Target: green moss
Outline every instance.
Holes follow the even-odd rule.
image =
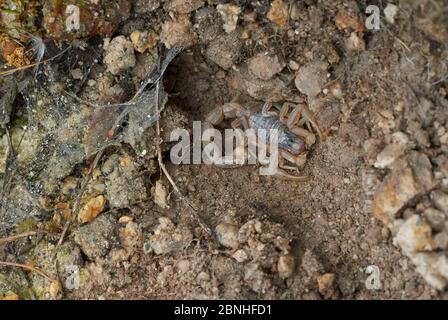
[[[34,231],[36,228],[36,224],[37,224],[36,220],[32,218],[28,218],[18,223],[17,228],[18,232],[25,232]]]
[[[18,119],[14,119],[12,123],[12,127],[22,127],[22,128],[28,124],[28,120],[24,118],[16,118]]]
[[[21,292],[20,291],[19,296],[21,299],[28,300],[32,300],[34,295],[31,289],[29,288],[23,288]]]

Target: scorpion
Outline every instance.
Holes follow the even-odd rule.
[[[278,166],[273,174],[278,177],[286,179],[298,180],[300,181],[308,178],[305,176],[300,176],[286,172],[289,171],[297,171],[305,165],[307,155],[306,152],[316,141],[316,137],[312,130],[313,128],[322,141],[322,135],[313,112],[304,104],[294,104],[287,101],[280,107],[271,103],[265,103],[260,112],[259,107],[251,108],[247,108],[236,102],[229,102],[215,108],[206,115],[205,120],[205,127],[212,128],[221,124],[226,120],[232,120],[231,123],[232,128],[254,129],[255,133],[259,129],[265,129],[268,133],[270,129],[278,129],[278,150],[277,154]],[[257,145],[264,144],[269,152],[269,135],[264,138],[257,136]],[[259,162],[265,166],[268,164]],[[303,128],[306,124],[307,129]]]

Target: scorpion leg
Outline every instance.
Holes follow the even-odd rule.
[[[285,150],[280,150],[280,158],[282,161],[282,165],[284,169],[294,170],[298,170],[298,168],[303,167],[306,162],[306,154],[304,153],[298,155],[294,155],[289,152]],[[284,161],[285,160],[286,160],[294,164],[296,165],[294,167],[290,166],[283,165]]]
[[[280,112],[280,120],[287,125],[289,129],[293,129],[302,126],[305,122],[310,132],[312,127],[317,133],[320,139],[322,140],[322,135],[315,116],[313,112],[307,108],[304,104],[295,105],[291,103],[286,102],[283,106]],[[290,107],[293,107],[293,110],[286,119],[286,115],[288,114]]]
[[[294,156],[288,152],[283,150],[276,150],[276,152],[270,155],[276,157],[278,160],[278,166],[275,167],[272,172],[272,175],[279,178],[292,180],[299,181],[304,181],[309,178],[306,176],[299,176],[291,174],[284,170],[293,170],[298,171],[298,167],[289,166],[285,165],[285,159],[286,159],[297,165],[303,165],[306,159],[306,155]],[[269,159],[264,159],[267,160],[262,162],[259,158],[258,161],[263,167],[271,168],[269,161]],[[259,144],[263,144],[267,148],[269,148],[269,152],[272,152],[268,145],[263,143],[264,142],[259,142]],[[287,154],[288,158],[285,157]]]
[[[277,113],[274,111],[269,111],[273,108],[273,104],[270,102],[265,102],[262,109],[262,115],[265,116],[277,116]]]
[[[274,176],[279,178],[297,181],[304,181],[308,180],[308,176],[299,176],[291,174],[285,171],[285,169],[288,170],[296,170],[297,172],[297,168],[284,165],[284,157],[280,156],[277,154],[279,161],[279,165],[274,170],[273,174]]]
[[[226,119],[238,118],[244,111],[243,107],[237,103],[226,103],[213,109],[206,115],[204,123],[205,128],[211,128],[220,124]]]
[[[244,117],[237,118],[231,122],[231,127],[234,128],[234,129],[244,127],[242,128],[247,129],[249,128],[249,124],[247,118],[243,116]]]
[[[298,127],[294,127],[296,128],[292,128],[289,130],[298,136],[304,138],[307,146],[308,147],[312,146],[316,142],[316,138],[314,134],[311,132],[305,129]]]
[[[287,102],[285,102],[281,108],[279,114],[279,119],[283,124],[288,125],[288,116],[287,116],[289,112],[290,108],[291,107],[295,107],[296,106],[291,103]]]

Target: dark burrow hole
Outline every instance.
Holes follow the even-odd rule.
[[[164,82],[165,89],[169,95],[169,100],[178,108],[190,114],[194,120],[202,120],[207,113],[215,107],[226,102],[229,102],[239,95],[229,87],[229,73],[224,71],[226,77],[219,79],[215,76],[218,72],[223,73],[222,69],[209,60],[202,54],[200,45],[189,50],[184,52],[174,59],[167,71],[165,75]]]

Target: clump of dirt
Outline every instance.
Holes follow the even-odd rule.
[[[37,6],[44,19],[19,20],[1,7],[1,26],[10,23],[14,30],[0,28],[2,57],[0,113],[0,185],[0,298],[29,299],[126,299],[359,299],[446,298],[448,279],[448,94],[447,12],[442,0],[392,1],[383,7],[382,2],[348,1],[216,1],[138,0],[120,1],[108,15],[109,1],[97,1],[86,8],[94,17],[71,32],[59,27],[64,0],[57,6]],[[307,106],[322,134],[314,144],[309,142],[305,162],[299,174],[309,178],[300,182],[259,175],[258,166],[250,165],[228,168],[210,165],[177,165],[170,162],[173,129],[184,129],[191,134],[193,120],[205,120],[207,115],[225,102],[236,102],[245,107],[261,107],[268,102],[279,108],[285,103]],[[28,31],[45,43],[44,63],[35,68],[14,69],[8,43],[25,49]],[[378,6],[379,30],[368,29],[366,5]],[[161,154],[169,175],[163,174],[158,157],[158,118],[160,122]],[[33,267],[26,270],[1,265],[1,261]],[[214,234],[202,228],[193,214],[199,215]]]

